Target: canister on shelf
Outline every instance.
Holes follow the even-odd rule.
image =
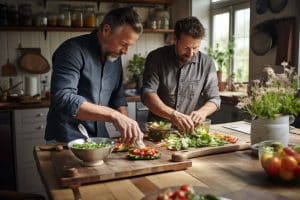
[[[71,23],[72,27],[83,27],[83,10],[81,6],[74,6],[72,9],[72,19]]]
[[[20,4],[19,7],[19,24],[25,26],[31,26],[32,24],[32,11],[31,4]]]
[[[59,6],[59,15],[57,19],[57,22],[58,26],[70,27],[71,25],[71,20],[70,5],[66,4],[62,4],[60,5]]]
[[[57,17],[58,15],[54,13],[49,13],[48,16],[48,26],[57,26]]]
[[[97,13],[96,16],[96,26],[98,26],[99,27],[103,20],[105,15],[105,13]]]
[[[47,26],[48,20],[47,13],[43,12],[40,12],[36,14],[35,18],[34,22],[35,20],[35,25],[38,26]]]
[[[88,5],[85,7],[84,20],[84,26],[87,27],[95,27],[96,25],[96,16],[94,10],[94,6],[92,5]]]
[[[12,5],[8,7],[8,25],[12,26],[16,26],[19,25],[19,14],[18,9],[16,5]]]
[[[6,26],[8,23],[7,15],[8,9],[7,5],[3,4],[0,4],[0,26]]]

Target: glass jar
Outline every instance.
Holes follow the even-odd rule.
[[[165,17],[164,17],[160,20],[162,21],[161,28],[162,29],[169,29],[169,18]]]
[[[57,26],[57,19],[58,15],[54,13],[49,13],[48,16],[48,26]]]
[[[72,27],[83,27],[83,14],[82,10],[83,11],[82,7],[78,6],[74,7],[73,6],[72,13],[72,24],[71,22]]]
[[[97,13],[96,16],[96,26],[100,27],[101,24],[105,16],[105,13]]]
[[[0,4],[0,26],[6,26],[8,24],[7,15],[8,7],[4,4]]]
[[[32,9],[30,4],[20,4],[19,7],[19,24],[25,26],[31,26],[32,24]]]
[[[71,12],[70,5],[66,4],[62,4],[60,5],[59,6],[59,14],[57,20],[57,25],[59,26],[70,27],[71,25],[71,15],[70,10]]]
[[[8,12],[8,25],[12,26],[16,26],[19,25],[19,14],[18,9],[16,5],[11,5],[10,7],[9,5]]]
[[[47,26],[48,20],[47,14],[44,12],[40,12],[36,14],[35,18],[34,22],[35,20],[35,25],[38,26]]]
[[[96,16],[94,10],[94,6],[90,5],[88,6],[86,6],[85,9],[84,24],[85,27],[95,27],[96,25]]]

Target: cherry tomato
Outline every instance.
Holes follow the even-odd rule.
[[[191,191],[190,186],[186,185],[182,185],[180,188],[180,190],[185,191],[190,191],[190,189]]]
[[[290,147],[284,147],[283,150],[286,154],[287,155],[288,155],[292,156],[296,154],[295,150]]]
[[[290,171],[285,169],[281,169],[279,173],[279,176],[284,180],[289,181],[293,180],[295,176],[293,171]]]
[[[297,163],[296,159],[292,156],[286,156],[282,158],[281,163],[282,169],[288,170],[290,171],[294,171],[297,166],[298,163]]]
[[[272,176],[277,176],[279,174],[281,167],[281,159],[277,157],[273,157],[273,159],[272,157],[267,167],[267,173]]]

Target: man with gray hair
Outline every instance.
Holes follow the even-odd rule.
[[[52,56],[53,68],[51,83],[51,103],[47,119],[47,124],[45,138],[48,141],[64,142],[83,137],[77,128],[80,123],[86,128],[90,136],[95,137],[110,137],[105,126],[105,122],[111,122],[121,134],[124,143],[133,143],[142,139],[143,134],[138,126],[137,122],[128,117],[127,109],[127,105],[122,84],[123,73],[121,59],[121,55],[127,53],[129,47],[135,43],[142,32],[142,25],[139,20],[137,13],[130,8],[119,8],[109,12],[104,18],[99,30],[95,30],[91,33],[70,39],[61,44]]]

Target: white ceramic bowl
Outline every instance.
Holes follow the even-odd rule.
[[[68,143],[68,147],[73,153],[77,158],[81,160],[83,165],[88,166],[97,166],[103,164],[103,160],[104,160],[108,157],[112,150],[114,145],[114,141],[110,138],[92,137],[91,140],[96,143],[101,143],[110,144],[106,147],[103,147],[95,149],[84,149],[74,148],[73,145],[76,144],[82,144],[86,143],[86,139],[76,139]]]

